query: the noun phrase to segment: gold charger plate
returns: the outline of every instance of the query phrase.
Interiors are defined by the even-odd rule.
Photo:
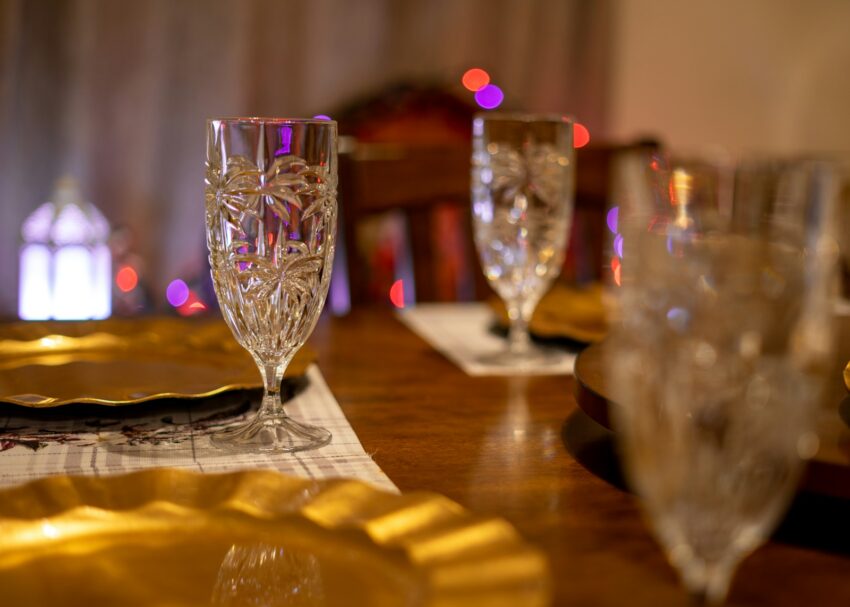
[[[73,403],[125,405],[163,398],[197,398],[211,396],[228,390],[258,388],[262,386],[259,372],[251,356],[239,346],[222,320],[152,317],[148,318],[74,322],[20,322],[0,325],[0,401],[30,407],[51,407]],[[316,355],[303,347],[287,369],[286,377],[302,376]]]
[[[174,469],[159,469],[112,477],[51,477],[0,493],[0,585],[4,605],[177,605],[358,606],[510,607],[547,605],[550,597],[547,564],[541,553],[524,542],[505,520],[471,514],[449,499],[430,493],[390,494],[351,480],[311,481],[260,470],[208,476]]]
[[[584,343],[594,343],[602,340],[607,333],[607,327],[602,284],[596,283],[583,287],[568,285],[562,282],[556,282],[547,294],[543,296],[535,310],[529,325],[529,330],[533,335],[544,338],[565,338]],[[508,324],[508,318],[503,302],[494,299],[492,303],[498,314],[500,325],[506,328]]]

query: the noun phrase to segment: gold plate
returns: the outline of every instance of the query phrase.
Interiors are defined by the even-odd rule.
[[[239,346],[222,320],[153,317],[149,318],[75,322],[20,322],[0,325],[0,401],[30,407],[50,407],[75,403],[110,405],[132,404],[160,398],[195,398],[211,396],[228,390],[258,388],[262,386],[259,372],[251,356]],[[303,347],[291,363],[286,376],[301,376],[316,356]]]
[[[347,606],[534,607],[548,604],[550,596],[547,563],[539,551],[527,545],[505,520],[471,514],[449,499],[431,493],[389,494],[354,480],[311,481],[260,470],[209,476],[170,468],[112,477],[51,477],[0,493],[0,583],[3,604],[40,606],[147,605],[226,605]]]
[[[562,282],[556,282],[550,290],[541,300],[535,310],[529,325],[529,330],[533,335],[544,338],[565,338],[584,343],[594,343],[603,339],[607,333],[607,327],[602,284],[596,283],[583,287],[570,286]],[[492,304],[499,314],[499,322],[502,327],[507,327],[508,323],[507,313],[502,302],[493,300]]]

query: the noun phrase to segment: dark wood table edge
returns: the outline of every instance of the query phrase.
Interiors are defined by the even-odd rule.
[[[604,350],[604,341],[587,347],[578,354],[575,363],[575,396],[578,407],[593,420],[610,431],[615,432],[610,418],[608,399],[602,394],[603,390],[600,386],[600,379],[596,377],[598,370],[593,368],[594,357],[601,357]],[[811,459],[806,467],[799,486],[802,491],[850,501],[850,467],[842,466],[829,462]]]

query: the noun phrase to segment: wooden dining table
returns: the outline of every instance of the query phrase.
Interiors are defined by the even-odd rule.
[[[366,450],[403,492],[420,491],[438,492],[479,513],[504,517],[547,556],[550,564],[554,605],[607,606],[639,606],[688,605],[688,597],[642,519],[636,498],[623,487],[609,433],[576,407],[574,378],[566,376],[470,377],[403,325],[391,310],[365,308],[341,317],[323,316],[311,339],[322,372]],[[773,538],[740,565],[732,584],[728,605],[813,606],[850,605],[850,502],[801,492]]]

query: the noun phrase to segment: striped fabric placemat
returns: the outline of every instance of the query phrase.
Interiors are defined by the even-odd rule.
[[[157,467],[176,467],[211,473],[247,469],[272,469],[288,474],[315,479],[342,477],[359,479],[390,491],[397,491],[396,487],[365,451],[317,367],[313,364],[301,381],[284,385],[296,392],[286,403],[287,412],[296,419],[324,427],[334,434],[331,443],[319,449],[292,454],[230,453],[218,450],[210,444],[209,435],[222,427],[254,413],[260,399],[258,392],[235,392],[204,400],[174,400],[111,408],[72,405],[51,409],[28,410],[21,407],[0,408],[0,486],[8,486],[51,475],[110,475]]]

